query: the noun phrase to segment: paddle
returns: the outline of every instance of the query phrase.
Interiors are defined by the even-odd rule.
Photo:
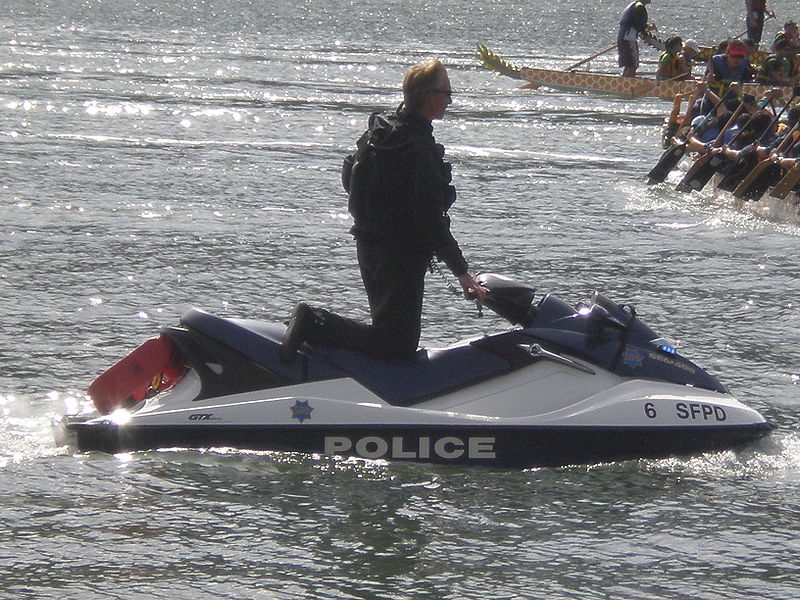
[[[667,128],[663,137],[666,139],[671,139],[677,131],[681,122],[682,122],[679,118],[681,107],[686,94],[680,93],[676,93],[673,98],[673,104],[667,122]],[[671,129],[672,133],[667,137],[666,131],[670,131]],[[668,146],[668,144],[664,143],[665,150]]]
[[[788,194],[794,189],[800,180],[800,161],[796,161],[796,164],[787,171],[779,182],[775,186],[769,195],[779,199],[785,199]]]
[[[646,26],[646,35],[642,37],[643,42],[660,51],[664,51],[666,47],[665,43],[657,36],[651,32],[658,31],[658,27],[653,23],[651,23]]]
[[[696,159],[689,169],[686,174],[676,187],[678,191],[688,192],[692,190],[700,191],[712,177],[715,171],[711,165],[712,153],[708,151]],[[711,148],[719,147],[728,129],[735,123],[739,116],[746,106],[746,102],[743,100],[720,131],[716,138],[711,142]],[[724,101],[724,98],[719,101]]]
[[[688,143],[688,139],[690,135],[705,123],[708,118],[715,112],[723,100],[721,98],[712,109],[696,126],[690,126],[690,130],[686,134],[683,141],[673,143],[662,155],[657,163],[648,174],[648,184],[662,183],[670,172],[677,166],[681,159],[685,154]],[[684,124],[687,123],[694,103],[694,96],[690,96],[689,102],[686,113],[683,120]]]
[[[754,159],[755,151],[752,143],[740,151],[736,160],[730,160],[723,154],[715,154],[709,163],[711,168],[721,175],[721,179],[717,185],[717,189],[732,191],[754,164]],[[748,130],[750,123],[760,113],[757,111],[752,114],[748,120],[726,146],[729,147],[733,145],[742,133]],[[770,98],[770,107],[775,115],[773,98]]]
[[[754,201],[759,199],[766,191],[777,172],[780,173],[780,168],[775,162],[772,156],[768,156],[755,165],[734,190],[733,195],[738,198]],[[784,151],[792,141],[791,137],[799,125],[795,124],[788,133],[776,150],[778,154]]]
[[[647,184],[650,185],[663,182],[667,176],[677,165],[685,154],[688,143],[688,139],[692,132],[702,125],[709,116],[705,116],[696,126],[690,125],[684,136],[683,141],[673,139],[671,143],[663,153],[656,165],[649,171]],[[682,118],[682,124],[685,126],[689,121],[694,103],[695,97],[692,93],[688,100],[686,111]],[[682,95],[678,94],[676,98]]]
[[[600,56],[617,48],[618,44],[616,43],[607,48],[596,53],[568,67],[563,70],[565,71],[571,71],[595,58]]]
[[[755,165],[754,162],[753,152],[740,154],[737,160],[728,171],[728,172],[716,188],[726,191],[734,191],[739,184],[748,174]],[[760,143],[764,141],[789,106],[800,93],[800,86],[793,86],[792,95],[771,122],[758,139],[752,144],[754,148]],[[725,160],[721,159],[717,166],[720,167],[725,164]]]
[[[669,83],[686,77],[687,73],[682,73],[680,74],[668,79],[659,80],[654,83],[647,82],[647,86],[643,85],[630,96],[635,99],[644,97],[651,94],[657,90],[659,86],[665,83]]]
[[[771,19],[775,18],[775,16],[774,12],[770,12],[766,17],[764,20],[765,25],[767,21]],[[739,39],[743,36],[747,34],[749,32],[746,30],[742,32],[733,37],[732,39]]]
[[[673,98],[673,105],[665,125],[662,130],[662,146],[664,150],[670,148],[674,142],[673,138],[676,136],[681,127],[685,122],[684,117],[680,116],[680,110],[684,100],[686,99],[687,94],[680,93],[676,93]],[[694,102],[693,95],[687,106],[687,112],[684,116],[688,119],[690,115],[691,104]]]

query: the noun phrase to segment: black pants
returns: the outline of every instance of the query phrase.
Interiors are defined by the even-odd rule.
[[[761,43],[762,36],[765,17],[765,13],[762,11],[753,11],[756,23],[753,26],[750,22],[750,18],[746,18],[747,36],[757,44]]]
[[[314,307],[315,321],[309,328],[308,341],[344,347],[389,360],[403,360],[413,357],[417,349],[421,332],[421,318],[425,276],[432,254],[404,244],[394,244],[373,240],[357,240],[357,253],[363,283],[365,287],[373,323],[369,325]]]

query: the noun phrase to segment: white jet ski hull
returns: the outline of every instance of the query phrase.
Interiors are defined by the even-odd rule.
[[[592,463],[693,454],[741,446],[768,433],[771,427],[758,413],[726,394],[659,382],[626,379],[602,372],[607,387],[583,399],[580,379],[591,379],[596,386],[598,375],[584,374],[558,364],[538,363],[514,373],[512,378],[489,382],[408,407],[390,405],[352,379],[340,379],[196,400],[201,387],[200,378],[191,372],[173,389],[145,401],[135,412],[124,411],[86,421],[68,421],[63,423],[80,451],[97,450],[114,453],[159,448],[195,448],[230,447],[254,450],[289,451],[364,458],[521,468]],[[539,393],[531,394],[536,382],[558,379],[562,384],[551,389],[539,384]],[[563,383],[565,377],[575,379],[567,391]]]

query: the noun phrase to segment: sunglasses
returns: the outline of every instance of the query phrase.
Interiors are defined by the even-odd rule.
[[[442,89],[433,89],[430,91],[437,93],[445,94],[449,99],[452,99],[453,92],[452,90]]]

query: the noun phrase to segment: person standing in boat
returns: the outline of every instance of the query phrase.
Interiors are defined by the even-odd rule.
[[[635,77],[639,64],[639,55],[638,38],[641,37],[646,43],[651,43],[652,37],[649,32],[655,27],[648,24],[648,14],[646,5],[650,4],[651,0],[636,0],[625,7],[620,16],[617,42],[619,62],[619,66],[623,68],[622,76],[629,77]]]
[[[359,148],[370,152],[354,156],[355,162],[346,161],[341,178],[350,197],[349,207],[355,221],[351,231],[356,240],[357,257],[371,312],[372,324],[362,323],[301,302],[296,305],[288,324],[280,352],[282,361],[291,362],[302,343],[308,341],[348,348],[387,360],[407,360],[415,356],[420,336],[425,274],[434,256],[445,262],[466,292],[482,300],[486,291],[471,274],[457,242],[451,233],[448,210],[456,199],[455,189],[451,184],[450,164],[443,161],[444,147],[434,141],[432,121],[442,119],[452,99],[451,83],[441,61],[432,60],[410,67],[403,81],[403,102],[395,113],[372,115],[369,128],[359,141]],[[360,169],[371,176],[357,174]]]
[[[766,0],[745,0],[746,16],[746,25],[748,37],[754,41],[758,46],[761,42],[764,23],[766,15],[774,16],[771,12],[767,10],[766,4]]]

